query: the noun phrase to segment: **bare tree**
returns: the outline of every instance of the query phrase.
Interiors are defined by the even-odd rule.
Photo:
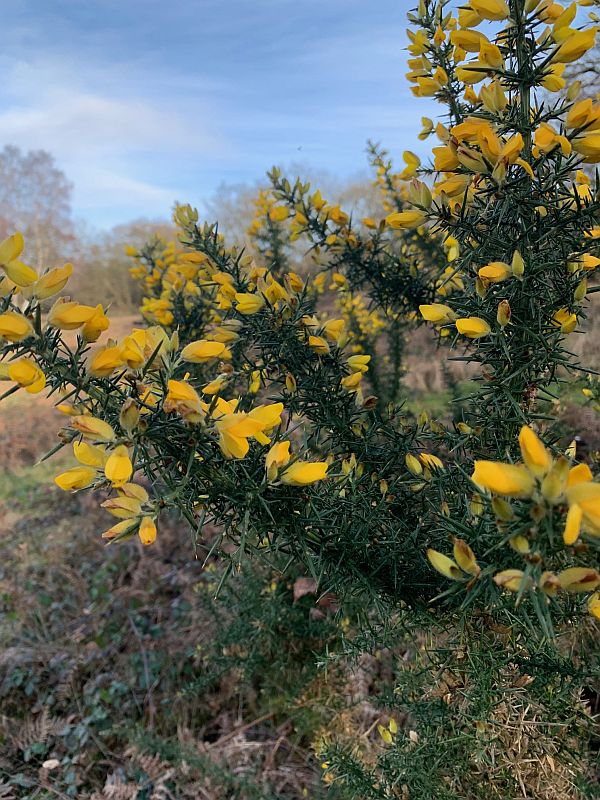
[[[600,45],[596,44],[593,48],[577,61],[567,65],[563,77],[565,78],[567,89],[574,81],[580,81],[582,86],[582,96],[588,97],[593,96],[600,91]]]
[[[71,216],[71,201],[72,185],[47,151],[41,150],[23,152],[17,147],[8,144],[0,153],[0,234],[2,238],[18,229],[24,234],[27,245],[26,258],[36,268],[52,266],[64,260],[71,250],[75,240]]]

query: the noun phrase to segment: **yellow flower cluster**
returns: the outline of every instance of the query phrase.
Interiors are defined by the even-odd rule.
[[[121,521],[102,534],[103,538],[119,541],[134,535],[136,530],[143,545],[150,545],[157,537],[156,516],[146,490],[138,484],[130,482],[134,470],[129,448],[124,444],[118,444],[115,430],[105,421],[90,415],[76,415],[71,418],[71,428],[82,437],[73,443],[73,453],[78,465],[56,475],[55,482],[63,491],[74,491],[94,486],[99,488],[109,486],[116,490],[116,495],[101,504],[106,510]]]
[[[577,552],[583,549],[577,545],[581,537],[600,538],[600,483],[594,482],[590,468],[584,463],[574,465],[565,454],[555,459],[530,426],[523,426],[519,435],[522,463],[510,463],[476,459],[471,478],[478,492],[492,498],[491,503],[500,531],[518,519],[509,499],[529,502],[531,510],[530,519],[540,521],[557,514],[564,514],[563,544]],[[524,530],[519,522],[517,532],[511,531],[509,543],[527,562],[525,569],[511,568],[496,573],[492,578],[499,587],[520,594],[538,589],[548,598],[556,596],[559,591],[574,592],[591,592],[600,586],[600,574],[596,569],[585,566],[574,566],[558,571],[547,569],[542,555],[531,538],[534,533],[529,527]],[[447,578],[459,581],[480,577],[482,572],[470,547],[462,541],[455,540],[454,560],[432,549],[427,554],[432,566]],[[595,593],[589,598],[588,607],[591,614],[600,618],[600,593]]]
[[[441,144],[433,148],[433,170],[437,175],[432,190],[418,181],[408,197],[419,208],[389,215],[387,224],[408,228],[423,225],[433,202],[445,209],[448,214],[460,214],[460,209],[473,203],[476,197],[524,174],[534,181],[533,160],[539,173],[548,159],[573,156],[574,162],[597,163],[600,159],[600,106],[588,98],[573,104],[580,87],[577,83],[571,86],[557,113],[563,116],[563,128],[557,130],[531,107],[532,139],[525,138],[520,131],[510,133],[512,115],[519,106],[530,102],[515,83],[513,65],[507,59],[516,58],[509,41],[514,23],[505,0],[474,1],[452,14],[441,15],[436,30],[429,33],[423,26],[417,32],[409,31],[411,57],[407,76],[417,96],[434,96],[440,101],[449,103],[457,122],[448,126],[424,118],[423,139],[435,132]],[[537,66],[532,78],[532,87],[556,93],[566,85],[562,75],[565,65],[578,59],[593,47],[598,29],[596,25],[580,28],[572,28],[577,10],[576,2],[567,7],[541,0],[528,0],[524,5],[522,23],[538,33],[530,56]],[[561,209],[575,208],[580,199],[591,197],[589,182],[584,173],[579,173],[571,197],[562,197],[559,202]],[[456,81],[466,87],[460,111],[452,98]],[[416,20],[425,17],[425,4],[420,4]],[[408,152],[413,174],[418,172],[417,166]],[[473,86],[483,83],[477,95]]]
[[[145,293],[142,303],[142,313],[147,320],[168,329],[177,324],[174,314],[174,309],[177,304],[186,312],[191,313],[194,308],[202,307],[205,317],[214,308],[228,308],[232,298],[229,285],[231,281],[230,276],[223,273],[212,263],[206,254],[195,251],[187,252],[173,242],[167,242],[158,237],[149,247],[142,251],[138,251],[134,248],[126,248],[126,253],[139,262],[129,270],[133,277],[142,282]],[[222,242],[222,238],[219,234],[218,240]],[[215,313],[215,321],[219,317]]]
[[[39,276],[35,270],[20,260],[24,247],[24,240],[22,234],[17,232],[0,243],[0,269],[4,273],[4,277],[0,279],[0,294],[6,295],[12,292],[19,292],[26,298],[34,297],[41,300],[54,296],[63,289],[72,273],[74,267],[69,263],[59,268],[52,269]]]
[[[34,314],[39,302],[63,290],[73,269],[70,265],[38,275],[19,259],[25,243],[19,233],[0,243],[0,264],[5,274],[1,288],[8,299],[22,294],[28,306],[22,311],[8,302],[0,316],[0,336],[18,355],[0,362],[0,378],[36,394],[46,387],[46,376],[38,363],[38,349],[42,359],[58,345],[75,353],[60,335],[64,332],[77,332],[77,358],[82,369],[75,396],[64,377],[55,384],[67,396],[57,406],[70,420],[60,434],[63,441],[72,443],[76,465],[56,476],[56,485],[68,492],[87,488],[112,489],[115,493],[102,506],[121,521],[102,535],[115,542],[137,534],[145,545],[155,540],[158,506],[133,478],[140,465],[137,442],[142,443],[149,417],[160,413],[180,418],[184,425],[196,426],[215,441],[225,459],[245,459],[253,442],[270,447],[264,456],[267,482],[303,487],[326,478],[329,462],[304,460],[290,450],[291,441],[279,439],[272,444],[273,433],[281,427],[284,408],[282,402],[259,404],[248,410],[240,410],[241,397],[228,400],[221,395],[241,377],[247,375],[249,396],[260,391],[262,371],[234,361],[233,346],[245,346],[239,335],[245,319],[266,310],[285,320],[292,317],[306,283],[293,272],[287,272],[279,282],[265,267],[257,267],[249,257],[240,258],[237,276],[219,269],[215,261],[204,254],[160,242],[144,254],[130,248],[128,253],[140,263],[133,269],[153,295],[144,299],[144,315],[158,324],[133,329],[119,340],[109,339],[88,351],[86,346],[97,341],[110,325],[102,306],[87,306],[61,296],[48,311],[40,329]],[[351,337],[343,319],[323,320],[305,316],[297,323],[298,340],[320,357],[329,355],[331,347],[344,348]],[[202,336],[180,344],[179,332],[170,332],[175,320],[172,310],[176,304],[191,309],[199,297],[203,305]],[[115,414],[118,427],[93,413],[98,381],[109,381],[113,399],[120,398]],[[341,379],[344,390],[360,395],[360,382],[368,367],[369,356],[349,356],[345,376]],[[192,381],[188,372],[182,380],[177,373],[186,365],[199,372]],[[289,374],[285,381],[289,392],[295,391],[295,379]]]
[[[110,339],[102,346],[96,349],[88,362],[88,372],[90,376],[107,378],[117,371],[123,370],[138,371],[147,366],[150,358],[161,364],[177,346],[177,336],[173,334],[170,338],[164,329],[158,325],[143,329],[135,328],[118,342]]]
[[[571,466],[568,458],[564,456],[554,460],[533,430],[524,425],[518,438],[523,459],[523,464],[508,464],[492,461],[476,461],[472,479],[476,485],[502,497],[532,499],[554,506],[567,503],[568,509],[563,537],[565,545],[574,545],[582,531],[592,536],[600,536],[600,484],[594,483],[592,473],[586,464]]]

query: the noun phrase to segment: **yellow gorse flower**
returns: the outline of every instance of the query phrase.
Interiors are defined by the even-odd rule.
[[[508,4],[503,0],[470,0],[469,4],[472,10],[482,19],[492,21],[500,21],[508,18],[510,11]]]
[[[478,317],[470,317],[466,318],[461,318],[456,320],[455,323],[457,329],[460,334],[472,339],[477,339],[490,334],[491,333],[491,329],[488,323],[484,320]]]
[[[115,437],[115,432],[111,425],[105,421],[92,416],[82,415],[78,415],[71,418],[71,426],[86,438],[95,441],[111,442]]]
[[[423,304],[419,306],[419,310],[423,318],[428,321],[441,325],[450,324],[456,320],[457,316],[453,310],[449,306],[438,303],[432,304]]]
[[[2,241],[0,244],[0,267],[4,268],[4,266],[19,258],[24,248],[24,240],[23,236],[20,232],[16,232]]]
[[[44,388],[46,384],[46,378],[44,373],[32,359],[24,357],[8,364],[8,374],[9,378],[17,383],[29,393],[33,394],[41,392]]]
[[[60,298],[53,306],[48,315],[48,323],[54,327],[64,330],[75,330],[80,328],[94,316],[97,310],[95,307],[80,304],[76,302]]]
[[[95,377],[108,377],[116,370],[125,366],[125,362],[122,355],[122,348],[117,345],[108,345],[95,352],[90,361],[88,367],[89,374]]]
[[[98,468],[103,468],[107,457],[104,448],[92,445],[84,441],[74,441],[73,448],[74,455],[78,462],[83,465]]]
[[[530,497],[535,486],[534,479],[525,466],[491,461],[479,460],[475,462],[474,469],[471,479],[480,489],[486,489],[496,494],[507,497]]]
[[[258,406],[249,412],[239,412],[235,410],[221,415],[216,419],[215,426],[219,436],[219,445],[226,458],[244,458],[249,450],[249,439],[253,438],[261,444],[269,444],[268,434],[281,423],[282,403],[268,405]]]
[[[10,311],[0,314],[0,337],[6,339],[11,342],[19,342],[34,334],[32,323],[24,316],[17,312]]]
[[[133,535],[136,527],[136,521],[132,519],[126,519],[114,525],[109,529],[102,533],[102,538],[112,540],[118,537],[121,538],[125,538],[129,534]]]
[[[236,310],[243,315],[252,315],[260,311],[265,305],[265,298],[258,294],[246,293],[235,293]]]
[[[21,288],[28,287],[35,283],[38,277],[36,271],[18,259],[24,249],[24,240],[22,234],[18,232],[10,236],[0,243],[0,267],[12,283]]]
[[[222,360],[231,360],[231,352],[227,346],[222,342],[205,340],[198,340],[187,345],[181,352],[181,358],[185,361],[193,363],[205,363],[218,358]]]
[[[108,318],[104,312],[102,305],[97,305],[90,317],[86,320],[81,329],[81,334],[85,341],[90,342],[96,342],[100,336],[109,326],[109,322]]]
[[[519,443],[523,459],[529,471],[536,477],[543,477],[550,469],[552,465],[552,457],[535,432],[528,426],[523,426],[519,434]]]
[[[593,27],[580,31],[569,30],[564,32],[561,37],[562,41],[552,58],[553,62],[566,63],[571,63],[578,60],[594,46],[597,28]]]
[[[96,477],[96,471],[93,467],[80,466],[66,470],[55,477],[55,482],[63,491],[73,491],[89,487]]]
[[[281,476],[282,483],[295,486],[305,486],[324,479],[328,470],[328,464],[325,462],[310,462],[296,461],[284,470]]]
[[[142,504],[139,499],[122,495],[108,499],[101,504],[109,513],[118,518],[129,519],[140,515]]]
[[[107,479],[111,482],[114,487],[119,487],[126,483],[132,475],[133,467],[129,454],[128,449],[125,445],[118,445],[111,453],[104,466],[104,472]]]
[[[352,372],[359,372],[364,373],[368,371],[368,366],[371,360],[371,356],[369,355],[357,354],[359,355],[350,356],[347,360],[347,364],[351,371]]]
[[[541,500],[551,505],[556,505],[562,502],[569,504],[563,534],[564,545],[573,545],[583,531],[592,536],[600,536],[600,484],[594,483],[592,473],[587,465],[581,464],[571,467],[565,456],[555,460],[534,431],[528,426],[523,426],[519,435],[519,442],[524,464],[509,464],[492,461],[476,460],[471,478],[480,489],[489,491],[502,497],[531,498],[538,492]],[[512,510],[507,516],[500,514],[503,519],[512,519]]]
[[[202,403],[200,397],[194,388],[188,383],[184,381],[168,380],[168,391],[163,405],[165,412],[176,412],[190,422],[199,422],[202,417]]]
[[[388,215],[385,219],[386,225],[394,229],[407,229],[416,228],[423,224],[426,220],[426,215],[421,212],[414,210],[414,211],[395,212]]]
[[[506,280],[512,276],[512,269],[510,265],[503,262],[493,262],[477,270],[479,277],[488,281],[491,283],[498,283]]]
[[[31,293],[39,299],[46,299],[59,293],[66,285],[73,271],[73,266],[70,262],[63,266],[51,270],[42,275],[37,281],[33,287]]]
[[[555,313],[552,318],[552,323],[555,327],[560,328],[561,332],[565,334],[568,334],[574,331],[577,325],[577,314],[570,312],[567,308],[563,308]]]
[[[279,469],[287,465],[291,459],[290,446],[290,441],[283,441],[275,444],[270,448],[265,458],[265,466],[267,473],[268,479],[272,481],[276,478]]]

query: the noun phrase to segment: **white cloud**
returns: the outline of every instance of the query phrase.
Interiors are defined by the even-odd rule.
[[[185,194],[176,187],[165,186],[167,164],[178,157],[213,160],[226,154],[231,147],[206,122],[212,116],[204,114],[200,120],[190,112],[182,111],[174,101],[163,106],[165,94],[156,99],[137,93],[135,69],[120,68],[121,80],[115,67],[104,69],[87,65],[80,71],[73,64],[33,60],[16,62],[8,69],[0,111],[0,145],[14,144],[24,149],[46,149],[54,155],[58,163],[75,185],[75,204],[77,212],[92,216],[97,208],[106,218],[106,208],[127,216],[135,206],[143,214],[167,214],[174,198]]]
[[[138,213],[150,216],[167,216],[174,201],[178,196],[178,189],[158,186],[145,181],[129,177],[119,172],[94,166],[76,165],[70,175],[75,184],[75,192],[78,209],[82,212],[97,212],[101,209],[114,209],[116,203],[119,207],[140,209]]]
[[[6,142],[15,142],[26,148],[43,147],[54,153],[57,158],[68,159],[81,153],[96,157],[105,157],[114,153],[123,154],[159,148],[183,148],[213,153],[218,146],[215,139],[204,131],[198,131],[180,115],[163,111],[138,98],[123,100],[112,98],[81,89],[57,86],[52,86],[37,97],[33,92],[19,105],[11,107],[0,113],[0,137]]]

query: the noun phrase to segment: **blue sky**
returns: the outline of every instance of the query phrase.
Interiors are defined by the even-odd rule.
[[[416,138],[422,114],[432,114],[431,103],[413,98],[405,80],[405,13],[412,4],[406,0],[172,0],[12,0],[2,8],[3,47],[0,52],[0,143],[49,150],[74,184],[74,213],[94,226],[105,227],[142,216],[167,217],[174,200],[200,205],[222,184],[253,183],[272,165],[304,164],[317,171],[326,169],[339,178],[350,177],[364,169],[364,146],[368,137],[381,141],[398,159],[405,148],[420,150]]]

